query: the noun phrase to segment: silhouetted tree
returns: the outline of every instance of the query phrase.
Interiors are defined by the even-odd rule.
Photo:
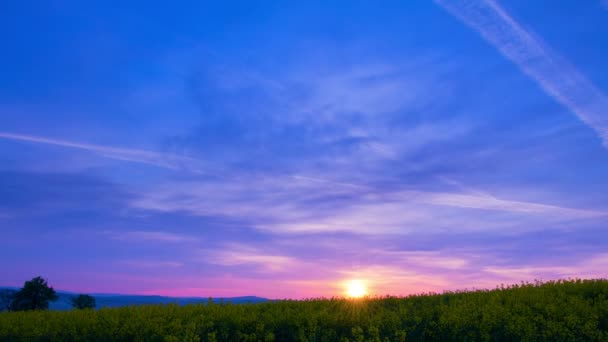
[[[89,295],[83,294],[79,295],[71,298],[71,303],[73,308],[76,309],[92,309],[96,307],[96,305],[95,298]]]
[[[0,312],[10,310],[11,305],[14,299],[15,295],[17,291],[16,290],[8,289],[4,289],[0,290]]]
[[[26,281],[22,289],[19,290],[15,295],[11,305],[11,310],[15,311],[34,310],[44,310],[48,309],[50,301],[56,301],[58,298],[53,288],[48,286],[47,281],[39,276],[29,281]]]

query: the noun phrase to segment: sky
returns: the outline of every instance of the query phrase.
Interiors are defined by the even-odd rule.
[[[424,292],[493,287],[523,281],[608,277],[608,2],[600,0],[525,1],[521,0],[311,1],[183,1],[154,4],[144,1],[7,1],[0,13],[0,204],[0,285],[17,286],[39,274],[57,289],[88,293],[118,293],[208,297],[254,295],[271,298],[304,298],[343,295],[346,283],[358,278],[372,295],[404,295]]]

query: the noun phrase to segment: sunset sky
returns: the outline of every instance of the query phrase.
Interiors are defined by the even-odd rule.
[[[403,295],[420,292],[493,287],[502,283],[576,277],[608,277],[608,1],[445,0],[393,1],[195,1],[189,2],[10,1],[1,4],[0,26],[0,286],[17,286],[39,274],[57,289],[90,293],[123,293],[205,297],[254,295],[277,299],[343,295],[348,282],[362,281],[371,295]]]

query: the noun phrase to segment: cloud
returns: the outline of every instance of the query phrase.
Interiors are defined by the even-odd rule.
[[[583,260],[567,265],[554,266],[534,265],[510,266],[489,266],[483,268],[483,272],[498,276],[508,281],[514,282],[524,280],[530,281],[534,279],[543,280],[574,278],[606,278],[608,274],[605,270],[608,269],[608,253],[601,253],[588,256]]]
[[[206,260],[204,261],[214,264],[226,266],[247,265],[255,265],[267,271],[273,272],[284,271],[295,265],[296,260],[290,257],[281,255],[267,253],[255,248],[241,244],[227,244],[221,249],[202,252]]]
[[[289,170],[304,173],[313,165],[322,165],[332,169],[336,167],[353,170],[353,165],[370,165],[397,160],[405,153],[412,153],[430,144],[443,142],[462,137],[470,128],[456,119],[436,121],[421,120],[421,114],[407,115],[422,112],[437,105],[437,98],[445,96],[445,65],[427,57],[411,57],[404,61],[377,61],[363,54],[356,62],[345,64],[342,58],[330,56],[322,60],[286,61],[284,67],[262,72],[245,63],[247,67],[236,65],[207,65],[198,72],[193,72],[191,92],[202,113],[199,124],[190,134],[172,137],[169,142],[179,148],[192,149],[228,167],[232,165],[253,170]]]
[[[398,261],[370,264],[363,267],[340,271],[340,279],[365,279],[369,285],[372,293],[379,294],[387,293],[396,294],[406,294],[417,293],[421,291],[435,291],[454,290],[466,288],[493,288],[502,282],[510,284],[522,281],[547,280],[574,278],[604,278],[608,275],[605,270],[608,266],[608,254],[600,253],[587,256],[584,260],[558,266],[553,263],[544,266],[542,262],[530,264],[521,264],[497,265],[490,255],[482,255],[478,257],[480,264],[469,264],[466,259],[453,265],[458,267],[444,269],[441,273],[436,272],[437,267],[431,265],[421,265],[416,268]],[[413,254],[414,256],[421,252],[395,252],[399,254]],[[431,255],[439,255],[440,252],[422,252]]]
[[[146,150],[124,148],[74,142],[65,140],[61,140],[44,137],[12,133],[8,132],[0,132],[0,138],[12,140],[58,146],[88,151],[95,153],[107,158],[146,164],[173,170],[186,169],[192,172],[200,172],[200,161],[188,157]]]
[[[577,209],[538,203],[500,199],[487,194],[444,193],[439,192],[435,193],[428,192],[424,193],[414,191],[413,195],[419,200],[430,204],[465,208],[501,211],[517,213],[523,213],[547,215],[555,215],[570,218],[591,218],[608,216],[608,212],[600,211]]]
[[[138,241],[136,242],[146,241],[165,242],[174,243],[192,241],[197,241],[197,238],[185,235],[178,234],[169,232],[159,231],[128,231],[120,232],[110,231],[106,231],[103,233],[116,240],[127,241]]]
[[[174,182],[150,189],[132,201],[130,206],[140,209],[164,212],[179,212],[197,216],[237,217],[258,230],[281,234],[311,234],[333,232],[345,232],[376,235],[387,234],[404,234],[423,231],[450,231],[457,230],[461,232],[480,231],[525,231],[539,229],[550,225],[557,229],[559,224],[577,220],[594,220],[607,217],[608,213],[604,211],[572,208],[548,204],[500,198],[480,192],[456,192],[386,189],[298,176],[255,177],[251,176],[241,179],[233,179],[229,182],[215,181],[198,181]]]
[[[281,246],[282,252],[271,252],[247,245],[239,244],[226,244],[220,249],[201,251],[201,257],[208,263],[226,266],[244,266],[248,268],[239,271],[237,278],[249,277],[271,279],[273,283],[286,283],[296,292],[337,295],[344,290],[344,283],[351,279],[364,279],[374,294],[405,294],[417,292],[425,285],[429,289],[439,290],[449,284],[446,275],[457,274],[470,265],[465,258],[448,256],[442,251],[393,251],[389,252],[379,249],[365,249],[362,244],[359,249],[355,250],[351,240],[342,240],[343,244],[331,249],[331,253],[327,255],[328,245],[320,250],[315,246],[307,245],[312,249],[297,257],[293,248]],[[363,254],[366,260],[365,265],[359,266],[352,262]],[[442,275],[434,274],[433,270],[442,270]]]
[[[536,36],[532,32],[525,29],[514,19],[494,0],[434,0],[440,6],[475,30],[531,78],[550,96],[577,115],[579,119],[595,131],[602,141],[604,146],[608,149],[608,97],[603,93],[562,57],[554,52]]]
[[[179,262],[167,261],[140,260],[126,260],[124,261],[120,261],[119,264],[129,266],[135,268],[175,268],[182,267],[183,263]]]
[[[422,96],[425,88],[431,85],[428,74],[423,77],[419,70],[413,70],[412,66],[406,67],[387,64],[370,63],[355,65],[348,68],[342,67],[330,73],[314,70],[297,71],[293,77],[293,81],[301,83],[309,89],[310,96],[300,103],[301,110],[296,111],[300,119],[304,115],[308,115],[321,122],[328,122],[341,119],[355,113],[369,116],[374,115],[386,115],[407,108],[418,107],[430,99],[426,96]]]
[[[469,265],[469,260],[463,257],[457,257],[445,255],[444,251],[399,251],[377,250],[373,250],[369,253],[373,255],[378,255],[390,262],[409,267],[414,267],[426,269],[431,268],[449,270],[461,270]]]

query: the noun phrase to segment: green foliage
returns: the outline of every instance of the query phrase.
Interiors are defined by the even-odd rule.
[[[49,306],[49,302],[57,300],[58,298],[53,288],[48,286],[47,281],[40,277],[36,277],[29,281],[26,281],[23,288],[16,293],[11,304],[11,310],[14,311],[39,310],[47,310]]]
[[[73,297],[70,299],[72,307],[75,309],[93,309],[96,307],[96,303],[94,297],[84,294],[80,294],[77,296]]]
[[[296,301],[288,300],[256,304],[220,304],[211,302],[180,307],[176,305],[157,305],[94,310],[9,312],[0,314],[0,341],[306,341],[310,342],[333,341],[523,341],[608,341],[608,280],[570,280],[532,284],[526,283],[489,290],[420,295],[403,298],[388,297],[353,300],[339,298]]]

